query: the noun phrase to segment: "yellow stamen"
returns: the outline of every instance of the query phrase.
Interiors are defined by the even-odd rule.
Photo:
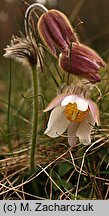
[[[66,107],[64,112],[66,116],[69,121],[80,122],[87,116],[88,109],[85,111],[81,111],[77,109],[77,104],[74,102],[73,104],[69,103]]]

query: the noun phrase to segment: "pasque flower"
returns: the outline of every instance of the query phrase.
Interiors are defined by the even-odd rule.
[[[52,9],[45,13],[41,15],[41,16],[38,23],[38,30],[41,37],[43,41],[47,46],[51,52],[52,54],[56,56],[56,49],[59,48],[57,49],[61,52],[67,52],[67,51],[69,48],[69,46],[72,41],[77,43],[79,42],[76,34],[67,17],[61,12],[57,10]]]
[[[52,101],[44,111],[48,111],[52,109],[47,126],[47,129],[45,130],[45,134],[53,138],[61,136],[67,129],[68,133],[68,142],[70,146],[71,146],[75,145],[79,137],[79,141],[85,145],[87,145],[91,144],[91,140],[90,135],[91,135],[91,131],[95,123],[99,124],[99,111],[97,105],[90,99],[86,99],[81,96],[82,95],[70,94],[61,94]]]
[[[70,52],[69,50],[69,54],[61,53],[59,58],[59,62],[60,66],[63,70],[67,72],[87,79],[92,83],[100,82],[100,76],[98,73],[98,69],[99,71],[100,67],[105,67],[106,65],[105,63],[99,55],[93,50],[87,46],[86,46],[82,44],[72,43],[71,50]]]
[[[66,16],[64,14],[57,10],[53,9],[48,11],[41,15],[38,22],[38,29],[40,36],[42,40],[49,49],[51,53],[55,56],[57,56],[57,49],[60,51],[59,62],[60,67],[66,72],[73,74],[77,76],[80,76],[87,79],[92,83],[100,82],[100,77],[98,73],[98,70],[106,65],[105,63],[99,55],[93,50],[87,46],[84,45],[80,43],[79,42],[78,38],[74,30]]]
[[[37,49],[36,44],[34,40],[34,37],[31,41],[29,38],[21,37],[21,38],[13,36],[11,40],[10,46],[9,44],[7,47],[6,49],[5,47],[5,53],[4,55],[5,57],[13,59],[23,64],[24,65],[28,65],[28,64],[32,65],[36,65],[37,63]]]

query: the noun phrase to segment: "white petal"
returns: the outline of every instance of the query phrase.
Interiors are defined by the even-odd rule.
[[[68,142],[70,146],[74,146],[76,143],[78,139],[78,136],[77,138],[76,133],[79,123],[71,122],[68,126]]]
[[[52,109],[58,105],[59,105],[59,103],[69,94],[62,93],[64,94],[61,94],[54,98],[48,105],[44,111],[45,112],[46,112]]]
[[[62,100],[61,105],[61,106],[65,106],[69,104],[67,103],[72,103],[72,104],[77,100],[78,96],[74,95],[70,95],[66,97]]]
[[[88,103],[85,99],[81,98],[79,98],[79,100],[78,98],[76,102],[78,110],[82,111],[86,111],[88,108]]]
[[[89,106],[90,110],[95,121],[99,126],[100,121],[99,112],[98,106],[92,101],[93,100],[87,99]]]
[[[90,111],[89,110],[87,117],[88,118],[86,118],[82,121],[78,127],[76,134],[77,137],[79,137],[80,142],[84,144],[84,145],[88,145],[91,144],[91,139],[90,137],[91,131],[95,123],[95,121]]]
[[[56,137],[58,137],[65,132],[68,126],[69,122],[66,117],[64,113],[65,108],[60,106],[56,107],[52,110],[52,111],[50,115],[48,123],[47,128],[44,133],[53,138]]]

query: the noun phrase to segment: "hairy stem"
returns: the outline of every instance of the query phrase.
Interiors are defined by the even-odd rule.
[[[32,65],[32,69],[33,83],[34,97],[33,112],[33,120],[32,133],[31,148],[30,163],[30,168],[32,172],[34,172],[35,162],[35,152],[36,146],[37,132],[38,116],[38,82],[37,78],[36,65],[34,65],[33,67]]]
[[[7,119],[7,126],[8,140],[8,146],[11,151],[11,149],[12,145],[11,147],[10,134],[10,110],[11,96],[11,90],[12,84],[11,80],[12,82],[11,77],[12,74],[11,73],[11,68],[12,64],[11,66],[11,61],[10,59],[10,63],[9,76],[9,86],[8,99],[8,106]]]
[[[31,30],[30,25],[31,13],[35,11],[36,9],[39,10],[44,13],[49,11],[47,9],[47,8],[41,4],[37,3],[34,3],[30,5],[27,9],[25,15],[25,29],[26,35],[30,37],[31,39]],[[37,16],[37,13],[36,14]]]

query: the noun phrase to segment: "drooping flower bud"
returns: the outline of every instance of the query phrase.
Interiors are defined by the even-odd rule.
[[[69,55],[64,54],[66,53],[61,53],[59,58],[59,62],[60,66],[63,70],[67,72],[87,79],[92,83],[100,82],[100,77],[98,73],[98,71],[100,68],[101,67],[105,67],[106,65],[105,63],[99,55],[93,50],[87,46],[86,46],[82,44],[72,43],[71,53],[69,53]]]
[[[53,55],[56,56],[56,48],[60,50],[58,51],[65,52],[66,52],[69,47],[69,45],[72,41],[73,42],[79,43],[77,36],[69,21],[65,15],[61,12],[57,10],[52,9],[42,15],[39,20],[38,25],[38,30],[42,40],[47,46]]]

